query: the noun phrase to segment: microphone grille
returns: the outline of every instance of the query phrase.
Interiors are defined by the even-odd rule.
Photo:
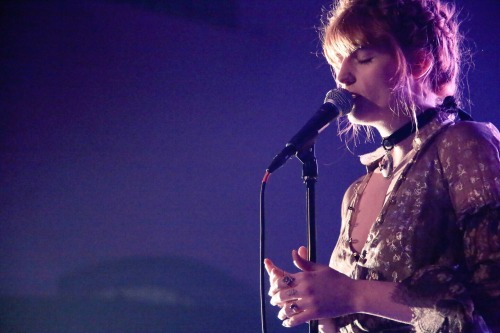
[[[324,103],[330,103],[336,106],[340,114],[340,115],[344,115],[348,113],[352,110],[354,103],[354,95],[347,90],[340,88],[336,88],[338,89],[333,89],[328,92],[325,97]]]

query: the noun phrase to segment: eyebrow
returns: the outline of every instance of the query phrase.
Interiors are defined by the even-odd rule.
[[[366,50],[371,47],[364,45],[366,46],[358,46],[354,51],[349,54],[349,56],[356,54],[357,52]]]

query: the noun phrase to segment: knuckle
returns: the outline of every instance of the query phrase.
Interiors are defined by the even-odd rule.
[[[315,315],[316,314],[317,314],[320,307],[320,302],[318,300],[314,299],[312,299],[310,304],[309,307],[310,312]]]
[[[313,295],[314,293],[314,288],[310,285],[306,285],[306,287],[304,289],[304,293],[308,295]]]
[[[299,323],[296,316],[291,317],[289,320],[288,318],[288,322],[290,327],[295,326],[298,324],[299,324]]]

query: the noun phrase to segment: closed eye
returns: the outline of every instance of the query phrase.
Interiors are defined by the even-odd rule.
[[[357,58],[357,62],[361,64],[366,64],[370,63],[373,59],[373,57],[368,57],[370,58],[358,59]]]

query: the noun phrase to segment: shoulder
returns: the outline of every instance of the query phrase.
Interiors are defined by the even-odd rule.
[[[490,163],[499,163],[500,139],[500,134],[497,128],[490,123],[486,123],[470,121],[461,121],[453,124],[447,127],[442,133],[438,134],[434,143],[441,160],[462,160],[466,159],[479,160],[484,160]]]
[[[467,212],[476,211],[481,207],[487,206],[500,200],[500,133],[493,124],[468,121],[453,123],[437,136],[435,143],[441,168],[444,178],[447,182],[450,195],[456,211],[459,216],[463,216]]]
[[[462,121],[453,124],[450,126],[440,135],[439,142],[453,141],[467,145],[468,142],[474,143],[481,142],[483,143],[488,142],[498,147],[500,140],[500,135],[498,129],[493,124],[473,121]]]

